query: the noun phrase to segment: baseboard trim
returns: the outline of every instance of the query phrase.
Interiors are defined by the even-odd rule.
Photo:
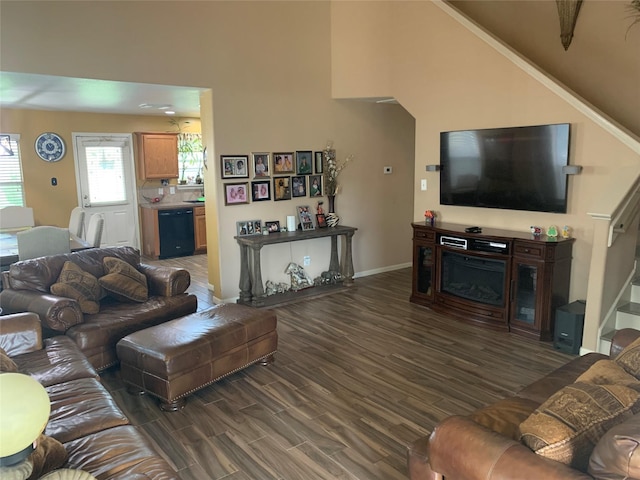
[[[411,261],[406,263],[400,264],[383,267],[377,269],[373,269],[365,271],[357,272],[354,274],[354,278],[364,277],[376,274],[388,272],[402,269],[412,267]]]

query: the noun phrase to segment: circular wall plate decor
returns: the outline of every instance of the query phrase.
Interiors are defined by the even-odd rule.
[[[45,132],[38,136],[35,143],[35,149],[39,157],[43,160],[49,162],[56,162],[60,160],[64,157],[66,150],[63,139],[55,133],[49,132]]]

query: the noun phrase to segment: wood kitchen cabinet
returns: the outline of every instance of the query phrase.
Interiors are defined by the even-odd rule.
[[[141,179],[159,179],[178,178],[179,174],[178,157],[178,135],[173,133],[147,133],[135,132],[137,148],[138,174]]]
[[[142,252],[144,256],[155,259],[159,259],[160,251],[159,224],[158,219],[158,210],[147,208],[140,208],[140,212],[142,240]]]
[[[194,226],[195,248],[195,253],[205,253],[207,249],[206,224],[205,206],[200,206],[194,208]]]

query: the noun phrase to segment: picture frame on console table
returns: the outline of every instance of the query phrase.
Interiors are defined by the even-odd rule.
[[[280,222],[278,221],[269,221],[265,222],[265,227],[269,233],[279,233],[280,231]]]
[[[262,234],[261,220],[251,220],[247,221],[240,221],[236,222],[237,236],[241,236],[260,235]]]
[[[306,205],[301,205],[297,207],[298,219],[300,223],[302,231],[315,230],[315,226],[313,220],[313,218],[310,212],[310,207]]]

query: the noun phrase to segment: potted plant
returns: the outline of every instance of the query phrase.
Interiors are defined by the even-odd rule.
[[[171,119],[170,123],[178,128],[178,156],[181,168],[180,173],[179,184],[184,185],[188,184],[187,171],[197,167],[199,177],[202,169],[202,153],[203,149],[201,133],[182,133],[180,124],[177,119]],[[194,181],[192,176],[192,182]]]

